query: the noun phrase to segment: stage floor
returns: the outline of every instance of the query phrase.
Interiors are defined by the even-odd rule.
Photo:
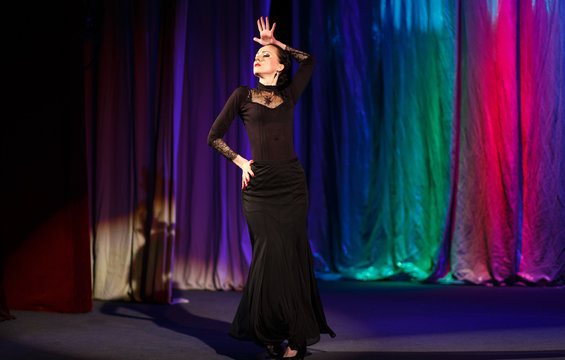
[[[390,282],[318,281],[328,323],[338,335],[334,340],[323,334],[321,341],[309,348],[307,359],[565,359],[565,288],[488,287],[464,285],[426,285],[402,282]],[[85,314],[63,314],[22,311],[12,311],[17,320],[0,322],[0,359],[264,359],[267,353],[253,344],[232,340],[227,333],[240,297],[241,292],[177,291],[174,295],[188,299],[190,303],[171,305],[154,305],[101,301],[95,301],[93,311]]]

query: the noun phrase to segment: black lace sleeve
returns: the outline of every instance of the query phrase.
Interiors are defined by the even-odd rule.
[[[292,98],[295,103],[298,99],[306,87],[310,79],[314,67],[315,61],[314,57],[310,54],[292,48],[287,45],[285,49],[293,59],[297,61],[300,65],[289,87],[290,93]]]
[[[238,114],[243,103],[247,97],[249,91],[244,87],[240,87],[234,91],[227,101],[223,109],[214,122],[208,135],[207,143],[222,155],[230,160],[234,160],[238,154],[229,147],[222,139],[229,128],[234,119]]]

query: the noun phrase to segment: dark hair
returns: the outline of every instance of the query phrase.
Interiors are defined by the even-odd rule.
[[[290,82],[292,74],[291,69],[292,64],[291,59],[289,53],[277,45],[271,44],[269,45],[276,48],[278,57],[280,63],[284,65],[283,70],[279,73],[277,82],[277,86],[283,88],[287,86]]]

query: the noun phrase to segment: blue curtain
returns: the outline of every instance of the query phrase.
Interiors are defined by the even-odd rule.
[[[306,171],[310,194],[309,233],[319,274],[365,280],[396,278],[437,281],[443,278],[483,283],[521,282],[559,284],[565,280],[565,108],[565,3],[555,1],[343,0],[292,1],[292,45],[317,57],[312,81],[297,105],[295,128],[296,151]],[[240,202],[240,170],[206,145],[207,132],[232,91],[240,85],[256,86],[251,66],[255,50],[256,18],[268,14],[269,1],[198,2],[179,0],[175,2],[148,1],[142,4],[106,2],[101,40],[89,44],[94,60],[86,75],[86,106],[89,146],[95,296],[101,298],[131,297],[137,300],[169,301],[171,287],[198,289],[238,289],[245,284],[251,249]],[[235,119],[224,140],[245,157],[251,156],[242,121]]]
[[[373,280],[393,277],[432,281],[456,279],[479,283],[521,283],[562,284],[565,280],[565,180],[563,176],[565,120],[563,91],[565,55],[563,1],[439,1],[384,0],[380,1],[305,1],[293,1],[294,45],[313,53],[318,60],[311,87],[302,99],[298,111],[296,136],[301,159],[306,165],[311,193],[310,234],[317,260],[317,271],[358,279]]]
[[[299,110],[300,156],[307,165],[311,193],[310,234],[318,261],[317,270],[365,280],[385,278],[404,273],[416,279],[425,279],[433,270],[444,231],[449,199],[451,170],[450,162],[455,70],[455,2],[365,1],[313,1],[307,4],[295,0],[294,24],[296,45],[311,51],[318,60],[310,91],[303,99]]]

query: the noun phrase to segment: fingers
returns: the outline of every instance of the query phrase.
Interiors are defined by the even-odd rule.
[[[250,167],[253,162],[253,160],[250,160],[248,163],[248,169],[247,166],[245,166],[243,167],[242,178],[242,189],[246,187],[249,183],[250,179],[250,176],[253,177],[255,176],[253,172]]]
[[[254,174],[252,170],[251,169],[251,165],[254,161],[255,160],[250,160],[249,163],[250,168],[249,170],[249,174],[254,177]]]
[[[270,42],[271,44],[274,40],[274,36],[273,35],[276,25],[276,21],[273,25],[271,29],[270,26],[269,18],[267,16],[266,18],[260,17],[257,21],[257,25],[258,29],[261,36],[261,40],[256,38],[253,38],[253,40],[262,45],[266,45],[267,43],[268,42],[262,41],[264,36],[272,38]],[[266,31],[270,34],[261,34],[261,33],[265,32]]]
[[[249,176],[248,174],[244,174],[246,175],[242,176],[242,189],[247,186],[250,180]]]
[[[272,28],[270,28],[270,24],[268,16],[264,20],[262,16],[257,20],[257,24],[259,32],[266,30],[273,32],[275,28],[276,24],[276,22],[274,23]]]
[[[249,181],[249,177],[244,173],[242,175],[242,189],[246,187]]]
[[[248,171],[244,169],[242,173],[242,188],[243,188],[247,186],[250,178],[249,177]]]

